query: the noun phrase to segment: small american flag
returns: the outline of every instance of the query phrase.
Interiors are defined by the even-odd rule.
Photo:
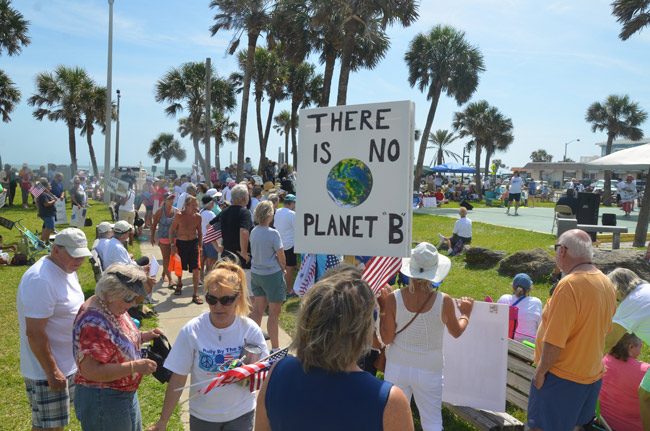
[[[340,260],[338,256],[336,255],[327,255],[325,269],[326,271],[330,269],[335,268],[340,265]]]
[[[252,377],[250,387],[252,392],[261,386],[261,384],[268,374],[268,371],[274,363],[284,358],[288,353],[288,347],[274,353],[267,357],[253,364],[245,365],[235,368],[219,374],[210,382],[206,388],[199,391],[200,393],[205,394],[209,393],[212,389],[229,384],[238,382],[247,378]]]
[[[362,275],[362,279],[366,281],[375,295],[378,295],[380,288],[386,284],[389,279],[395,275],[401,266],[401,258],[393,257],[375,256],[368,261]]]
[[[206,230],[206,234],[203,238],[203,242],[204,244],[208,244],[214,241],[216,241],[222,238],[222,233],[220,227],[221,226],[214,226],[210,224],[209,223]]]
[[[316,256],[313,254],[305,254],[303,257],[301,266],[294,283],[293,290],[296,294],[302,297],[311,287],[314,284],[317,270]]]
[[[39,183],[38,182],[35,186],[31,187],[29,191],[34,197],[34,199],[38,198],[45,190],[45,186],[44,188],[43,185]]]

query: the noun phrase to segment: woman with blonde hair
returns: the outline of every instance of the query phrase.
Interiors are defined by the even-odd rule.
[[[147,332],[139,331],[127,312],[136,302],[141,302],[147,294],[145,287],[147,276],[143,270],[136,266],[117,263],[110,266],[97,283],[94,295],[83,304],[75,320],[73,332],[73,352],[79,370],[75,378],[75,391],[74,402],[76,414],[83,429],[100,431],[118,429],[128,431],[138,431],[143,428],[139,403],[136,391],[144,375],[153,373],[156,369],[156,362],[141,358],[141,344],[159,336],[163,333],[157,328]]]
[[[448,332],[457,339],[467,328],[474,301],[466,297],[454,300],[450,296],[432,289],[432,284],[438,284],[442,282],[451,268],[451,261],[445,256],[441,255],[433,245],[424,242],[419,244],[412,250],[411,257],[403,259],[400,272],[409,278],[409,285],[393,292],[388,289],[383,290],[378,301],[380,308],[380,334],[383,342],[387,344],[386,357],[385,379],[400,387],[409,401],[413,394],[419,409],[423,431],[442,430],[442,418],[441,413],[443,378],[442,374],[443,362],[443,332],[446,326]],[[456,306],[461,315],[456,318]]]
[[[191,384],[207,381],[224,371],[231,360],[243,357],[245,348],[258,350],[261,357],[268,356],[268,350],[261,330],[257,324],[247,316],[250,311],[249,296],[245,274],[241,266],[228,262],[220,262],[205,276],[204,283],[206,291],[205,300],[209,305],[209,311],[191,320],[182,328],[164,365],[168,369],[173,373],[167,388],[160,420],[149,430],[165,430],[168,422],[181,395],[181,391],[176,390],[186,385],[187,376],[191,374]],[[244,431],[253,429],[253,422],[256,400],[249,388],[236,384],[230,384],[189,399],[190,431],[219,429]]]
[[[274,365],[259,394],[255,427],[256,431],[279,430],[308,430],[312,431],[349,430],[362,430],[408,431],[413,429],[410,407],[402,391],[397,387],[385,381],[381,381],[357,367],[357,359],[370,348],[374,331],[373,314],[375,299],[366,282],[354,277],[353,271],[329,273],[311,288],[303,298],[296,325],[296,334],[292,346],[296,352],[296,357],[288,356]]]

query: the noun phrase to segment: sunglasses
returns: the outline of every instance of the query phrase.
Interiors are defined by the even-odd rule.
[[[562,244],[555,244],[554,247],[555,252],[557,252],[559,248],[565,247],[565,248],[567,247]]]
[[[205,296],[206,302],[210,305],[215,305],[219,303],[224,306],[230,306],[235,302],[238,297],[239,293],[229,296],[224,296],[220,297],[212,295],[208,293]]]

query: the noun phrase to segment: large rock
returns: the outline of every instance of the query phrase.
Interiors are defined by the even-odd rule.
[[[619,267],[626,268],[633,271],[643,279],[650,281],[650,263],[644,259],[645,250],[627,249],[618,249],[616,250],[596,250],[593,258],[593,262],[600,270],[606,274]]]
[[[466,250],[466,253],[465,261],[468,266],[476,268],[490,268],[494,266],[506,256],[506,253],[502,251],[496,251],[481,247],[471,247]]]
[[[540,248],[517,252],[505,258],[500,262],[498,270],[500,274],[512,277],[518,273],[526,273],[535,281],[542,281],[548,278],[555,267],[555,260],[548,252]]]

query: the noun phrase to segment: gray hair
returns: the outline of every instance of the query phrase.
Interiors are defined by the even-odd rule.
[[[558,243],[563,245],[566,248],[568,255],[576,259],[583,259],[589,261],[591,261],[593,257],[593,245],[590,236],[584,231],[576,229],[572,229],[563,233],[558,239]]]
[[[272,193],[268,195],[267,200],[272,202],[274,206],[277,206],[279,203],[279,198],[278,194],[274,193]]]
[[[607,275],[619,293],[621,298],[623,299],[640,285],[643,284],[647,284],[648,282],[639,277],[635,272],[625,268],[616,268]]]
[[[270,217],[273,217],[274,213],[274,209],[273,204],[269,201],[263,201],[258,204],[255,209],[254,214],[254,220],[256,224],[261,224]]]
[[[106,302],[110,302],[118,298],[122,298],[135,293],[114,274],[119,273],[127,277],[134,282],[140,281],[144,284],[147,280],[147,276],[143,270],[137,266],[120,263],[115,263],[108,267],[96,284],[95,293],[98,298]]]
[[[248,189],[246,185],[240,184],[236,184],[238,185],[234,186],[231,192],[231,203],[237,205],[245,205],[247,201],[248,197]]]

